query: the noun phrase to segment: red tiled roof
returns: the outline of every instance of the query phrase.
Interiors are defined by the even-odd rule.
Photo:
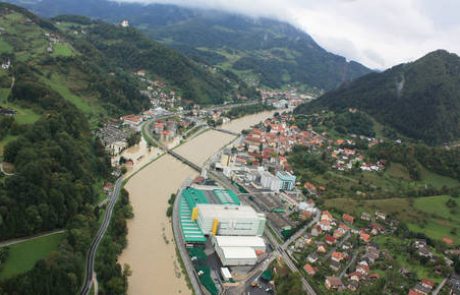
[[[432,281],[428,279],[422,279],[421,282],[423,284],[431,287],[432,289],[435,285],[436,284]]]
[[[346,213],[342,215],[342,217],[345,222],[352,223],[354,222],[354,217]]]
[[[308,274],[313,275],[316,273],[316,269],[312,266],[310,264],[306,264],[304,267],[304,269]]]

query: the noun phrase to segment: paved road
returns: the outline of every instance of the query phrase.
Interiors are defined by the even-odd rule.
[[[342,279],[342,278],[346,273],[346,271],[350,268],[352,264],[354,264],[358,256],[358,250],[356,250],[353,252],[353,256],[352,258],[346,266],[342,271],[339,276],[340,279]]]
[[[271,232],[267,230],[265,233],[268,238],[273,245],[275,245],[275,249],[280,253],[285,263],[292,272],[299,272],[299,270],[295,264],[292,261],[290,257],[287,252],[283,248],[274,237]],[[318,294],[315,291],[308,282],[303,276],[301,276],[301,280],[303,289],[310,295],[314,295]]]
[[[325,255],[322,259],[323,262],[328,260],[334,252],[344,244],[351,236],[350,231],[348,231],[345,235],[343,239],[334,247]]]
[[[287,249],[289,245],[299,238],[300,237],[311,227],[319,221],[320,217],[320,212],[318,209],[315,214],[315,217],[306,225],[301,229],[298,231],[293,235],[282,245],[283,249]]]
[[[432,293],[432,295],[437,295],[444,286],[446,284],[447,280],[447,278],[444,278],[443,280]]]
[[[1,242],[0,243],[0,248],[3,247],[9,246],[36,239],[57,234],[60,234],[65,232],[65,230],[57,230],[49,232],[22,238],[14,239]]]
[[[88,295],[91,289],[94,273],[94,266],[97,250],[107,230],[110,223],[111,218],[113,214],[113,210],[119,197],[123,182],[123,177],[120,177],[116,182],[107,207],[104,215],[104,219],[97,232],[97,233],[90,246],[90,248],[87,253],[86,262],[86,269],[84,282],[82,287],[80,291],[80,295]]]

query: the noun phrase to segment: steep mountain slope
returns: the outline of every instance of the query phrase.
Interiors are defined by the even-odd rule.
[[[439,144],[460,139],[460,58],[456,55],[439,49],[414,62],[396,66],[382,73],[373,73],[356,80],[334,91],[328,93],[311,103],[300,106],[296,111],[302,113],[315,109],[326,107],[335,110],[350,108],[357,108],[365,111],[382,123],[387,124],[408,137],[421,140],[430,144]]]
[[[248,83],[276,88],[289,84],[298,84],[327,90],[335,88],[344,82],[354,79],[371,71],[357,62],[347,62],[344,58],[326,51],[316,44],[310,36],[286,23],[267,19],[254,19],[223,12],[187,9],[169,5],[160,5],[120,4],[104,0],[83,0],[78,2],[71,0],[55,1],[51,0],[33,1],[9,0],[19,2],[38,13],[49,17],[68,13],[88,16],[115,22],[126,19],[155,39],[174,47],[189,56],[234,72]]]

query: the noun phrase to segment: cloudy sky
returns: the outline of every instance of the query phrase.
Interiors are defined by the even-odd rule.
[[[414,60],[431,51],[441,48],[460,54],[460,0],[455,0],[117,0],[123,2],[166,3],[216,9],[240,13],[256,17],[271,17],[286,21],[306,31],[323,47],[330,51],[344,56],[350,59],[359,61],[372,68],[384,69],[399,63]]]

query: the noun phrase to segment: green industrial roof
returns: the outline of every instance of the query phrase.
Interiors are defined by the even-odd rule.
[[[188,205],[189,208],[191,209],[195,208],[197,204],[208,204],[209,202],[204,193],[200,190],[192,188],[188,188],[183,191],[182,196],[186,201]]]
[[[192,210],[190,209],[192,208],[204,198],[205,199],[204,195],[201,191],[193,189],[188,189],[183,192],[180,200],[179,207],[179,218],[181,229],[184,239],[186,243],[205,243],[207,240],[202,231],[199,227],[197,223],[191,219]],[[189,207],[192,203],[193,207]]]
[[[235,193],[231,190],[228,190],[216,189],[214,190],[213,191],[214,195],[218,198],[220,203],[225,205],[230,204],[240,205],[241,203],[239,199]]]

